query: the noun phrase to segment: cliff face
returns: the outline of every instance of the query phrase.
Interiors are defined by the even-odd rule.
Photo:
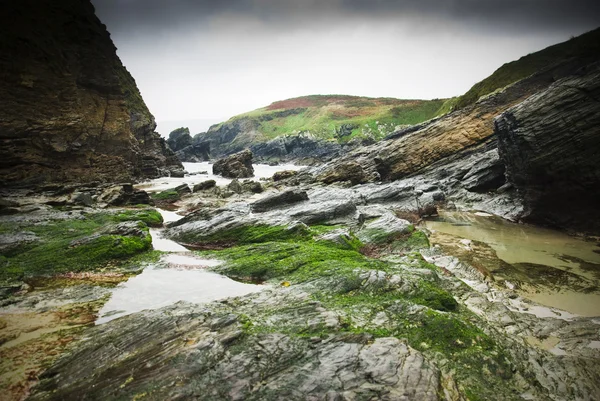
[[[0,141],[0,168],[3,186],[32,186],[50,182],[130,181],[137,178],[158,176],[166,169],[181,169],[181,165],[164,141],[154,130],[156,125],[142,98],[133,79],[116,55],[116,50],[104,25],[99,21],[89,0],[24,0],[16,2],[2,2],[0,13]]]
[[[506,166],[507,180],[513,184],[523,199],[526,209],[523,218],[534,222],[557,225],[587,231],[600,232],[600,63],[584,69],[574,76],[557,81],[546,90],[532,96],[525,101],[508,110],[495,120],[500,155]]]

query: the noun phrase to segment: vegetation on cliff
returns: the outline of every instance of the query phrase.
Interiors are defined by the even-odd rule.
[[[371,136],[379,140],[397,126],[416,124],[437,116],[446,99],[422,100],[406,100],[390,98],[373,98],[353,96],[331,95],[313,95],[274,102],[266,107],[233,117],[229,121],[245,117],[254,119],[259,122],[259,131],[265,138],[272,139],[281,135],[303,132],[308,132],[322,139],[337,139],[341,141],[346,141],[356,136],[361,137]]]
[[[596,59],[600,53],[600,28],[574,38],[565,42],[554,45],[522,57],[518,60],[507,63],[498,68],[492,75],[477,83],[468,91],[457,99],[455,103],[455,108],[460,109],[476,102],[479,98],[511,84],[539,71],[544,70],[571,59],[578,59],[592,61]]]

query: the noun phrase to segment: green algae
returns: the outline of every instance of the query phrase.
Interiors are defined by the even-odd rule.
[[[143,209],[139,210],[126,210],[121,212],[114,216],[114,221],[141,221],[150,227],[160,227],[163,223],[163,219],[161,214],[157,210],[153,209]]]
[[[180,200],[181,197],[179,193],[173,189],[168,189],[170,190],[167,190],[151,194],[152,199],[158,201],[169,201],[174,202]]]
[[[417,250],[430,246],[427,236],[418,230],[385,244],[385,252],[402,255],[399,263],[366,257],[360,251],[363,246],[345,247],[339,243],[302,237],[287,241],[274,241],[236,246],[222,250],[209,252],[212,256],[226,260],[225,264],[215,268],[219,273],[242,280],[281,282],[292,285],[301,285],[311,293],[309,300],[287,301],[283,304],[244,312],[239,321],[244,334],[234,346],[243,349],[244,338],[271,333],[279,333],[298,338],[323,339],[335,338],[340,341],[370,341],[369,338],[394,337],[401,339],[433,360],[442,362],[441,369],[453,376],[468,399],[488,399],[512,377],[515,369],[503,345],[498,343],[493,336],[478,327],[485,327],[474,314],[461,307],[444,285],[440,269],[424,260]],[[328,325],[318,319],[320,311],[334,312],[338,317],[339,325]],[[372,284],[365,278],[365,274],[376,271],[385,273],[385,278]],[[326,233],[340,227],[310,227],[313,235]],[[408,286],[394,286],[389,284],[390,275],[399,276]]]
[[[343,276],[352,274],[355,269],[369,270],[385,268],[387,263],[367,258],[355,250],[347,249],[342,249],[326,242],[305,241],[303,242],[270,242],[234,247],[212,253],[216,258],[224,259],[229,262],[217,268],[220,273],[239,279],[249,279],[253,281],[262,281],[276,278],[296,283],[331,275]]]
[[[62,273],[92,271],[108,265],[120,264],[137,255],[150,251],[152,239],[146,223],[157,224],[159,213],[153,210],[127,210],[115,214],[110,212],[85,214],[66,220],[49,220],[42,223],[18,223],[2,226],[2,233],[30,232],[36,235],[36,242],[22,243],[0,257],[0,282],[7,282],[39,276],[46,276]],[[114,225],[125,221],[136,221],[140,235],[121,235],[113,232]]]

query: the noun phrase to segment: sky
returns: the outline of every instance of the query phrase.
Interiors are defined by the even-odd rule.
[[[163,135],[180,126],[187,125],[193,134],[204,131],[212,124],[283,99],[312,94],[340,94],[411,99],[445,98],[460,95],[505,63],[600,26],[600,1],[578,0],[211,0],[92,0],[99,18],[108,28],[120,58],[136,80],[143,97],[158,123],[158,130]]]

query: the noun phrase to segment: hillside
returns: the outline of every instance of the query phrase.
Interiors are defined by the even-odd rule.
[[[498,68],[492,75],[477,83],[463,95],[457,98],[454,108],[461,109],[476,102],[479,98],[505,87],[534,73],[550,69],[554,66],[572,59],[577,59],[582,62],[595,60],[600,52],[600,27],[585,34],[572,38],[568,41],[551,46],[537,52],[526,55],[518,60],[507,63]]]
[[[312,95],[274,102],[270,105],[253,111],[232,117],[228,121],[214,125],[207,132],[195,136],[192,146],[184,151],[183,148],[175,148],[182,161],[193,161],[201,156],[192,149],[210,149],[210,154],[213,158],[250,148],[258,159],[269,162],[273,161],[300,160],[307,163],[324,161],[336,156],[344,149],[352,149],[365,144],[377,142],[394,131],[431,119],[449,110],[447,99],[422,100],[406,100],[390,98],[374,98],[339,95]]]
[[[244,118],[256,119],[259,123],[258,131],[267,139],[272,139],[278,136],[305,132],[309,132],[321,139],[337,139],[344,142],[356,137],[380,139],[399,126],[413,125],[437,116],[446,99],[422,100],[406,100],[391,98],[375,98],[339,95],[312,95],[273,102],[271,105],[247,113],[232,117],[228,122]],[[223,124],[217,124],[217,129]]]

